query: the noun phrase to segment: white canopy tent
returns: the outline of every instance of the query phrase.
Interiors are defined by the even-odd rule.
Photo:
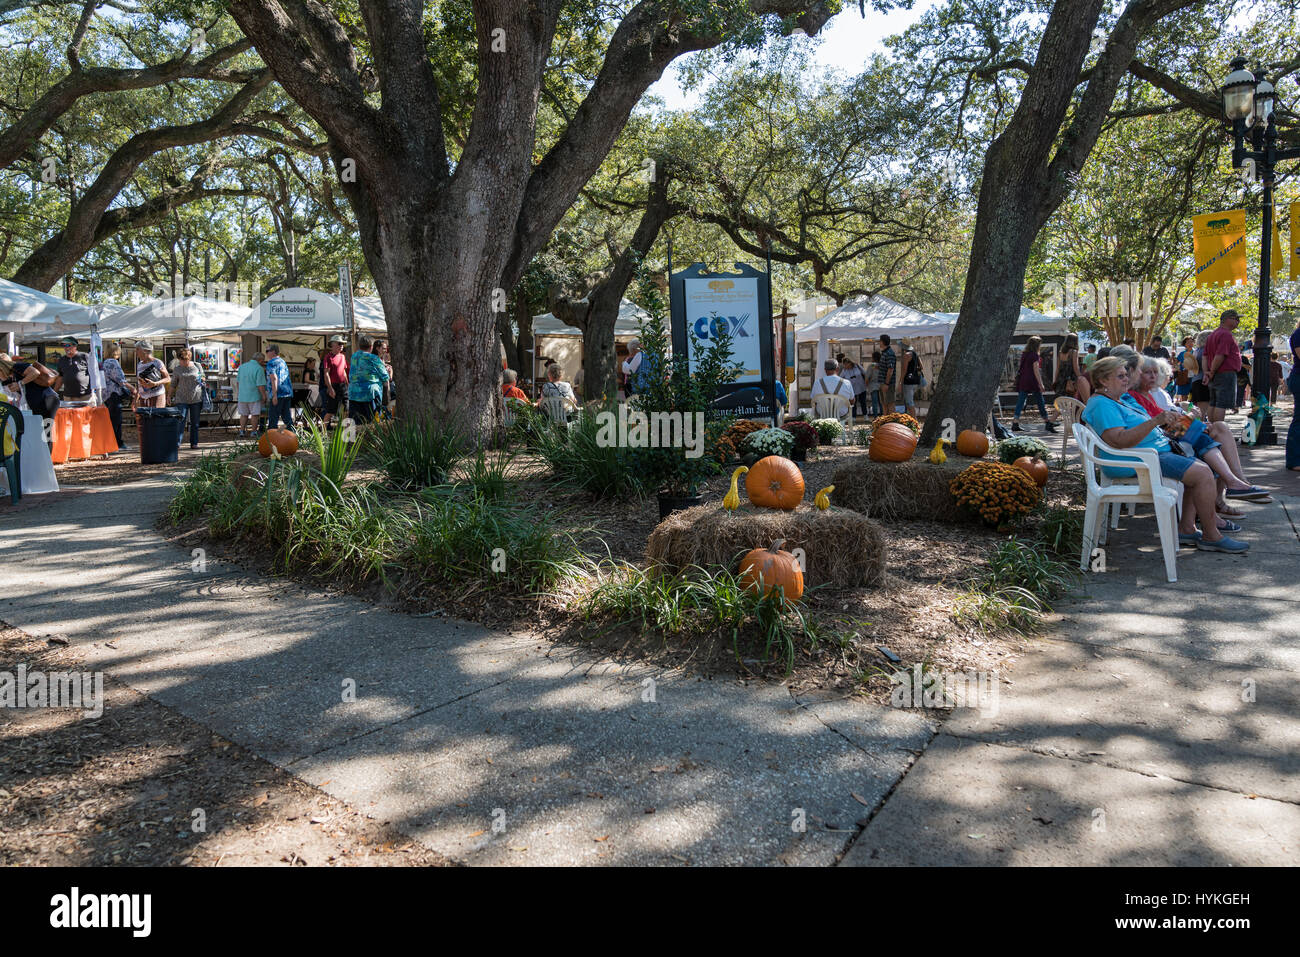
[[[60,336],[88,329],[97,319],[96,308],[77,303],[0,278],[0,338],[0,347],[9,352],[13,351],[13,339],[28,340],[46,334]]]
[[[182,298],[149,300],[106,317],[99,324],[100,337],[107,340],[121,339],[132,340],[178,337],[193,340],[231,332],[245,320],[248,314],[247,307],[228,302],[191,296]]]
[[[315,335],[346,332],[346,324],[340,299],[334,295],[306,288],[294,287],[277,292],[265,299],[250,311],[246,311],[244,320],[234,331],[245,334],[300,333]],[[388,335],[383,305],[377,297],[354,297],[353,304],[356,331]]]
[[[1015,330],[1015,335],[1020,336],[1038,335],[1043,337],[1052,336],[1063,336],[1069,334],[1069,324],[1066,316],[1044,314],[1026,306],[1022,306]],[[955,325],[959,313],[934,313],[936,317]]]
[[[910,308],[880,294],[867,299],[855,300],[796,331],[796,342],[818,342],[816,368],[822,369],[829,353],[828,342],[832,340],[870,340],[887,333],[892,339],[942,335],[946,349],[954,322]]]
[[[649,313],[629,300],[623,299],[620,305],[619,314],[615,322],[614,330],[615,338],[634,337],[639,334],[640,323],[649,318]],[[582,331],[576,327],[567,325],[550,313],[546,313],[533,317],[533,337],[582,337]]]

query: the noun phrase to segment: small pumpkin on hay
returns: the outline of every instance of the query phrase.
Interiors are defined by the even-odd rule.
[[[802,570],[795,555],[780,549],[785,540],[779,540],[767,549],[755,549],[746,554],[740,563],[740,577],[748,591],[766,595],[778,587],[782,589],[784,602],[791,605],[801,598],[804,588],[804,580]]]
[[[795,509],[803,498],[805,490],[805,482],[802,473],[794,462],[781,456],[769,455],[756,462],[745,476],[746,493],[753,504],[766,508],[780,509],[788,511]]]

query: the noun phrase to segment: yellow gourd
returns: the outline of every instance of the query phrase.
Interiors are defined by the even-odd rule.
[[[929,456],[929,462],[938,465],[946,462],[947,458],[943,448],[947,440],[940,438]]]
[[[733,473],[730,485],[730,489],[723,499],[723,508],[731,513],[739,507],[740,502],[738,482],[741,475],[745,474],[750,470],[745,466],[740,466]]]
[[[829,494],[834,491],[835,486],[831,485],[820,490],[814,497],[814,506],[821,511],[825,511],[830,507]]]

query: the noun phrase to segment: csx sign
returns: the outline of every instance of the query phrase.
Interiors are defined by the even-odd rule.
[[[723,330],[729,327],[732,338],[746,338],[751,336],[747,329],[747,321],[751,317],[747,314],[739,317],[729,316],[700,317],[695,321],[694,328],[695,335],[700,339],[716,338]]]

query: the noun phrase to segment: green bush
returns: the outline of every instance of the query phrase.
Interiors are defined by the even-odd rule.
[[[838,419],[832,418],[816,419],[812,423],[818,434],[820,445],[830,445],[846,432],[846,428]]]
[[[568,428],[552,426],[541,429],[536,435],[535,451],[544,459],[556,477],[566,486],[581,489],[601,498],[623,498],[643,495],[645,489],[630,452],[601,436],[599,412],[611,412],[617,416],[617,403],[612,402],[583,411]]]
[[[464,431],[454,424],[436,421],[430,416],[398,419],[375,424],[368,431],[366,460],[385,474],[393,485],[399,488],[421,488],[445,483],[451,470],[464,455],[467,444]]]
[[[745,588],[738,575],[726,569],[708,570],[693,568],[674,576],[658,574],[627,563],[608,563],[597,569],[597,583],[580,603],[586,620],[614,619],[617,624],[633,624],[643,631],[676,635],[697,635],[717,631],[730,634],[738,658],[742,644],[749,648],[761,644],[763,660],[783,659],[787,672],[792,669],[800,639],[807,638],[814,645],[817,637],[797,607],[786,607],[779,590],[762,596]]]

